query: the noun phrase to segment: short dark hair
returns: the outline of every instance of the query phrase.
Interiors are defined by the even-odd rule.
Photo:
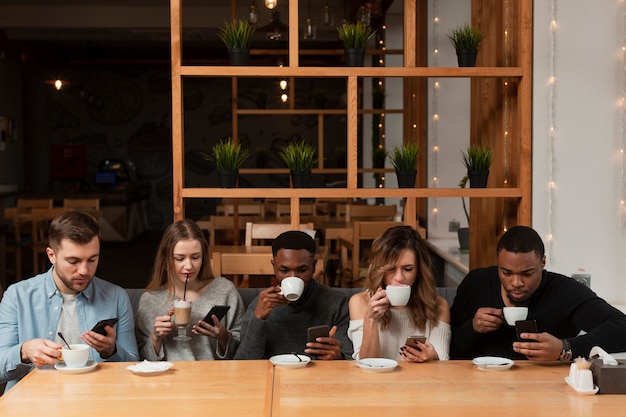
[[[98,221],[89,213],[78,211],[67,211],[60,214],[50,223],[48,235],[49,246],[55,250],[59,247],[63,239],[68,239],[73,242],[82,245],[90,243],[94,237],[100,238],[100,227]]]
[[[315,254],[316,244],[313,238],[308,234],[301,231],[291,230],[282,233],[273,240],[272,245],[272,255],[275,257],[280,249],[307,250],[312,256]]]
[[[497,246],[497,254],[499,254],[502,249],[513,253],[524,253],[535,252],[541,260],[545,255],[545,248],[542,239],[536,231],[530,227],[526,226],[514,226],[509,228],[500,239]]]

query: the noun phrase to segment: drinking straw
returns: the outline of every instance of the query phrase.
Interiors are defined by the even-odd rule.
[[[183,300],[186,300],[186,289],[188,280],[188,276],[187,275],[184,287]]]

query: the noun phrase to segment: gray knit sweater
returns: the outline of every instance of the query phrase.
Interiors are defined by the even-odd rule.
[[[241,329],[241,342],[234,359],[263,359],[279,354],[292,352],[303,353],[307,342],[307,331],[309,327],[321,325],[337,326],[336,338],[341,342],[343,357],[347,359],[351,357],[353,350],[352,344],[347,335],[349,321],[348,300],[349,296],[334,289],[312,281],[299,301],[274,308],[266,320],[260,320],[253,314],[258,301],[258,297],[254,299],[248,307],[243,319]]]
[[[213,305],[231,305],[230,309],[222,321],[223,325],[232,333],[225,352],[218,352],[218,344],[216,339],[201,335],[193,334],[189,325],[188,334],[192,339],[187,342],[179,342],[172,339],[177,333],[176,328],[164,340],[160,355],[156,354],[149,337],[154,327],[155,318],[166,313],[169,309],[172,303],[169,292],[164,290],[145,292],[140,298],[136,321],[136,336],[141,359],[154,360],[201,360],[224,359],[232,358],[239,343],[241,319],[244,313],[244,306],[241,297],[231,281],[222,277],[216,277],[200,296],[192,305],[191,318],[191,323],[194,324],[203,319]]]

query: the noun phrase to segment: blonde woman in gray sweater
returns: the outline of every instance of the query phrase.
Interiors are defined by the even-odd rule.
[[[192,220],[182,220],[172,224],[165,230],[156,256],[152,277],[140,299],[136,320],[136,333],[139,352],[142,359],[153,360],[198,360],[231,359],[239,345],[241,320],[245,310],[242,299],[232,282],[222,277],[215,277],[211,269],[208,243],[200,228]],[[191,341],[179,341],[172,339],[177,333],[175,324],[172,319],[174,313],[173,302],[182,298],[191,301]],[[227,305],[231,307],[222,320],[213,315],[209,321],[204,321],[205,316],[214,305]]]

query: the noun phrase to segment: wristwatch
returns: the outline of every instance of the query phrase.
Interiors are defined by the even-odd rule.
[[[570,344],[567,339],[562,339],[563,348],[561,353],[559,357],[559,360],[563,362],[569,362],[572,358],[572,352]]]

